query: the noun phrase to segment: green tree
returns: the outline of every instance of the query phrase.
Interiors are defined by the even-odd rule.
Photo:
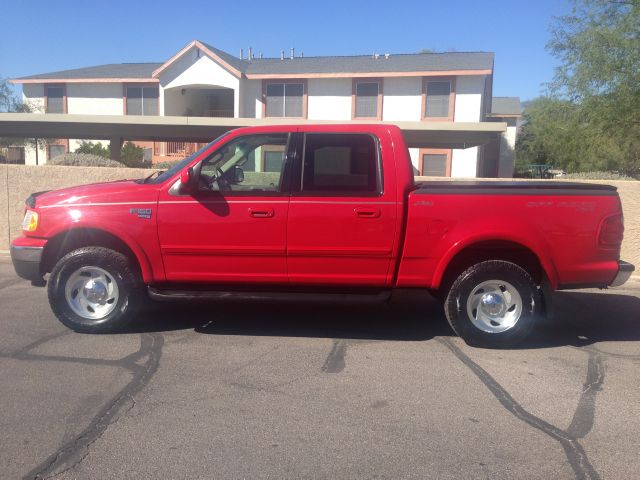
[[[130,142],[126,142],[122,148],[120,161],[124,164],[129,167],[136,168],[145,168],[149,166],[144,160],[144,149],[135,145],[134,143]]]
[[[144,149],[131,142],[126,142],[121,149],[121,155],[120,162],[128,167],[137,168],[145,168],[149,166],[147,162],[144,161]],[[92,154],[106,158],[110,158],[110,146],[104,146],[100,143],[95,143],[88,141],[82,141],[79,147],[75,149],[75,153]]]
[[[80,146],[76,148],[75,153],[91,154],[99,156],[106,158],[110,158],[110,148],[102,145],[101,143],[94,143],[90,141],[81,141]]]
[[[619,170],[624,158],[624,150],[614,137],[602,134],[598,126],[593,123],[580,105],[569,100],[546,97],[541,97],[528,103],[523,115],[525,122],[518,137],[516,147],[517,171],[526,171],[529,164],[546,164],[572,173],[588,171],[608,171]]]
[[[0,79],[0,112],[7,112],[11,111],[14,97],[6,79]]]
[[[613,139],[620,148],[622,154],[617,166],[620,170],[636,175],[640,173],[640,0],[573,0],[572,14],[556,18],[552,26],[552,38],[547,47],[560,61],[553,81],[549,86],[552,96],[569,100],[579,107],[579,119],[588,125],[594,135],[599,135],[605,143]]]

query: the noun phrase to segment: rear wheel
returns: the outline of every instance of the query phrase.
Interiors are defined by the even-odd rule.
[[[55,315],[65,326],[79,332],[94,333],[111,332],[123,328],[131,319],[134,308],[138,306],[140,298],[140,282],[127,257],[121,253],[102,247],[86,247],[72,251],[59,260],[53,269],[48,284],[48,295],[50,304]]]
[[[498,260],[492,260],[479,263],[469,268],[459,275],[450,287],[445,302],[445,314],[452,329],[470,345],[489,347],[512,347],[522,341],[531,331],[539,315],[541,304],[541,298],[538,287],[530,274],[519,266],[510,262]]]

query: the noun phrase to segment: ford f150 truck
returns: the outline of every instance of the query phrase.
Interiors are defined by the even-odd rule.
[[[111,332],[135,318],[133,313],[145,294],[156,300],[187,298],[274,298],[317,299],[332,295],[350,299],[386,299],[394,289],[426,289],[443,300],[446,316],[454,331],[472,345],[511,346],[525,338],[549,304],[549,292],[557,289],[619,285],[630,276],[634,266],[618,260],[624,231],[621,203],[614,187],[584,183],[431,181],[415,183],[411,160],[400,129],[390,125],[352,125],[258,126],[230,131],[166,171],[144,179],[95,184],[33,194],[27,199],[22,236],[12,241],[11,254],[17,274],[42,286],[48,273],[48,295],[53,312],[68,328],[84,332]]]

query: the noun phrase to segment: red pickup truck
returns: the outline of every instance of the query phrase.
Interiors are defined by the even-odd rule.
[[[438,294],[453,330],[471,344],[508,347],[522,340],[549,306],[549,293],[555,289],[620,285],[630,276],[634,266],[618,260],[624,231],[621,204],[614,186],[552,182],[415,182],[410,157],[400,129],[389,125],[346,125],[273,126],[238,129],[225,134],[165,172],[142,179],[96,184],[32,194],[27,200],[22,236],[12,241],[11,254],[17,274],[43,286],[48,272],[48,295],[54,313],[68,328],[85,332],[110,332],[130,321],[144,294],[155,300],[201,298],[289,298],[315,300],[329,296],[342,299],[388,299],[393,289],[424,289]]]

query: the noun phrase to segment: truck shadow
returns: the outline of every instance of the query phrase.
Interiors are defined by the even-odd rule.
[[[338,304],[246,303],[197,302],[156,304],[141,314],[133,326],[121,333],[163,332],[190,329],[202,334],[219,335],[297,337],[366,340],[407,341],[422,341],[442,336],[454,336],[453,332],[448,325],[439,302],[426,294],[406,296],[386,304],[355,306]],[[640,341],[640,298],[630,295],[571,291],[555,293],[553,318],[542,321],[526,342],[517,348],[524,349],[547,348],[562,346],[582,346],[603,341]]]

